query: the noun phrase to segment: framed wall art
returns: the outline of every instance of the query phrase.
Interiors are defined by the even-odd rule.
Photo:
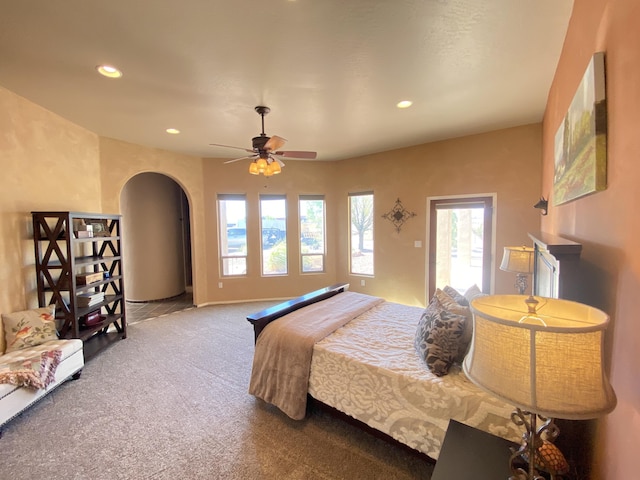
[[[594,54],[584,74],[568,110],[555,135],[555,160],[553,190],[554,205],[559,205],[595,192],[606,189],[607,173],[607,114],[605,88],[605,60],[603,51]]]
[[[85,223],[92,226],[93,236],[96,237],[107,237],[111,235],[110,233],[109,224],[107,219],[86,219]]]

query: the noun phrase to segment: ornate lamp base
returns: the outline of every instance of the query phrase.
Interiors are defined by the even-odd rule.
[[[569,472],[569,466],[564,456],[553,443],[559,434],[559,429],[551,418],[546,418],[517,408],[511,415],[511,419],[516,425],[525,427],[525,431],[520,448],[513,452],[509,460],[512,474],[509,480],[546,480],[540,475],[540,471],[549,473],[550,480],[554,480]],[[517,466],[516,462],[520,457],[528,463],[528,471]],[[542,421],[541,425],[537,425],[538,420]]]
[[[527,289],[528,283],[527,278],[527,274],[523,273],[518,273],[516,276],[516,281],[515,286],[518,291],[520,295],[524,295],[524,294]]]

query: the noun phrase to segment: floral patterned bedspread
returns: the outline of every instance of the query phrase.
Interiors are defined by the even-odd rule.
[[[468,425],[519,443],[522,432],[512,422],[510,417],[513,407],[484,392],[467,379],[459,366],[454,366],[448,375],[439,378],[431,373],[415,351],[413,339],[423,308],[386,302],[375,307],[336,331],[314,346],[309,383],[309,392],[314,398],[351,416],[417,450],[437,460],[450,418]]]

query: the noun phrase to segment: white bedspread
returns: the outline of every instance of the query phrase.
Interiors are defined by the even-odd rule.
[[[510,417],[513,407],[482,391],[468,380],[460,369],[455,365],[449,375],[440,378],[432,374],[414,350],[414,336],[422,308],[386,302],[375,307],[320,341],[314,346],[309,383],[309,392],[314,398],[351,416],[411,447],[437,460],[450,418],[519,443],[522,432],[511,422]]]

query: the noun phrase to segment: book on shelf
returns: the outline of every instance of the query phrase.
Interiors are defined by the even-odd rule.
[[[103,301],[106,295],[102,292],[88,292],[80,294],[76,296],[78,306],[83,307],[88,307],[99,303]]]
[[[97,298],[99,299],[87,300],[79,300],[77,303],[79,307],[90,307],[101,303],[104,299],[105,298]]]

